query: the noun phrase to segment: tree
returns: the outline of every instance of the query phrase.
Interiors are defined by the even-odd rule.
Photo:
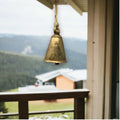
[[[5,103],[4,102],[0,102],[0,112],[5,113],[9,112],[8,111],[6,107],[5,108]]]

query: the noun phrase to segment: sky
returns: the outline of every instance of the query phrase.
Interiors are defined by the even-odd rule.
[[[52,10],[40,3],[36,0],[0,0],[0,33],[7,33],[29,35],[49,36],[52,36],[53,34],[54,20],[54,10]],[[64,37],[78,38],[82,39],[87,40],[87,24],[88,26],[87,17],[87,13],[83,13],[83,15],[82,16],[75,11],[71,6],[67,5],[62,5],[58,7],[58,21],[60,28],[60,34]]]

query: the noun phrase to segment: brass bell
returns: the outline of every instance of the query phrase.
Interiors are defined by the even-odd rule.
[[[51,38],[47,51],[45,58],[44,62],[45,60],[45,62],[60,63],[65,63],[66,62],[66,58],[65,54],[64,47],[63,43],[62,38],[60,35],[54,34]]]
[[[62,38],[59,33],[60,33],[59,24],[58,26],[57,17],[57,5],[55,5],[55,20],[54,31],[54,35],[52,36],[48,47],[44,61],[47,62],[51,62],[56,64],[63,63],[67,62],[66,59],[65,53],[64,46]]]

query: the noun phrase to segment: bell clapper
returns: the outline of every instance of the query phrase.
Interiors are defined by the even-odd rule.
[[[55,65],[59,65],[59,63],[55,63]]]

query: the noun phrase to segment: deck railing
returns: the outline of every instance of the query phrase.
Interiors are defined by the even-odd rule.
[[[29,117],[29,115],[37,114],[41,114],[56,113],[75,112],[74,113],[74,119],[84,119],[85,117],[85,98],[89,97],[88,96],[89,90],[85,89],[78,89],[74,90],[67,90],[61,91],[45,92],[34,92],[36,93],[31,92],[27,93],[12,92],[6,93],[8,92],[1,92],[0,95],[0,102],[8,102],[13,101],[18,102],[18,106],[19,112],[17,113],[6,113],[0,114],[0,116],[17,116],[18,114],[20,120],[21,119],[28,119]],[[28,109],[28,101],[40,100],[44,100],[59,99],[63,99],[63,98],[65,99],[70,98],[74,98],[74,110],[70,110],[54,111],[47,111],[45,112],[46,111],[38,112],[29,112]]]

